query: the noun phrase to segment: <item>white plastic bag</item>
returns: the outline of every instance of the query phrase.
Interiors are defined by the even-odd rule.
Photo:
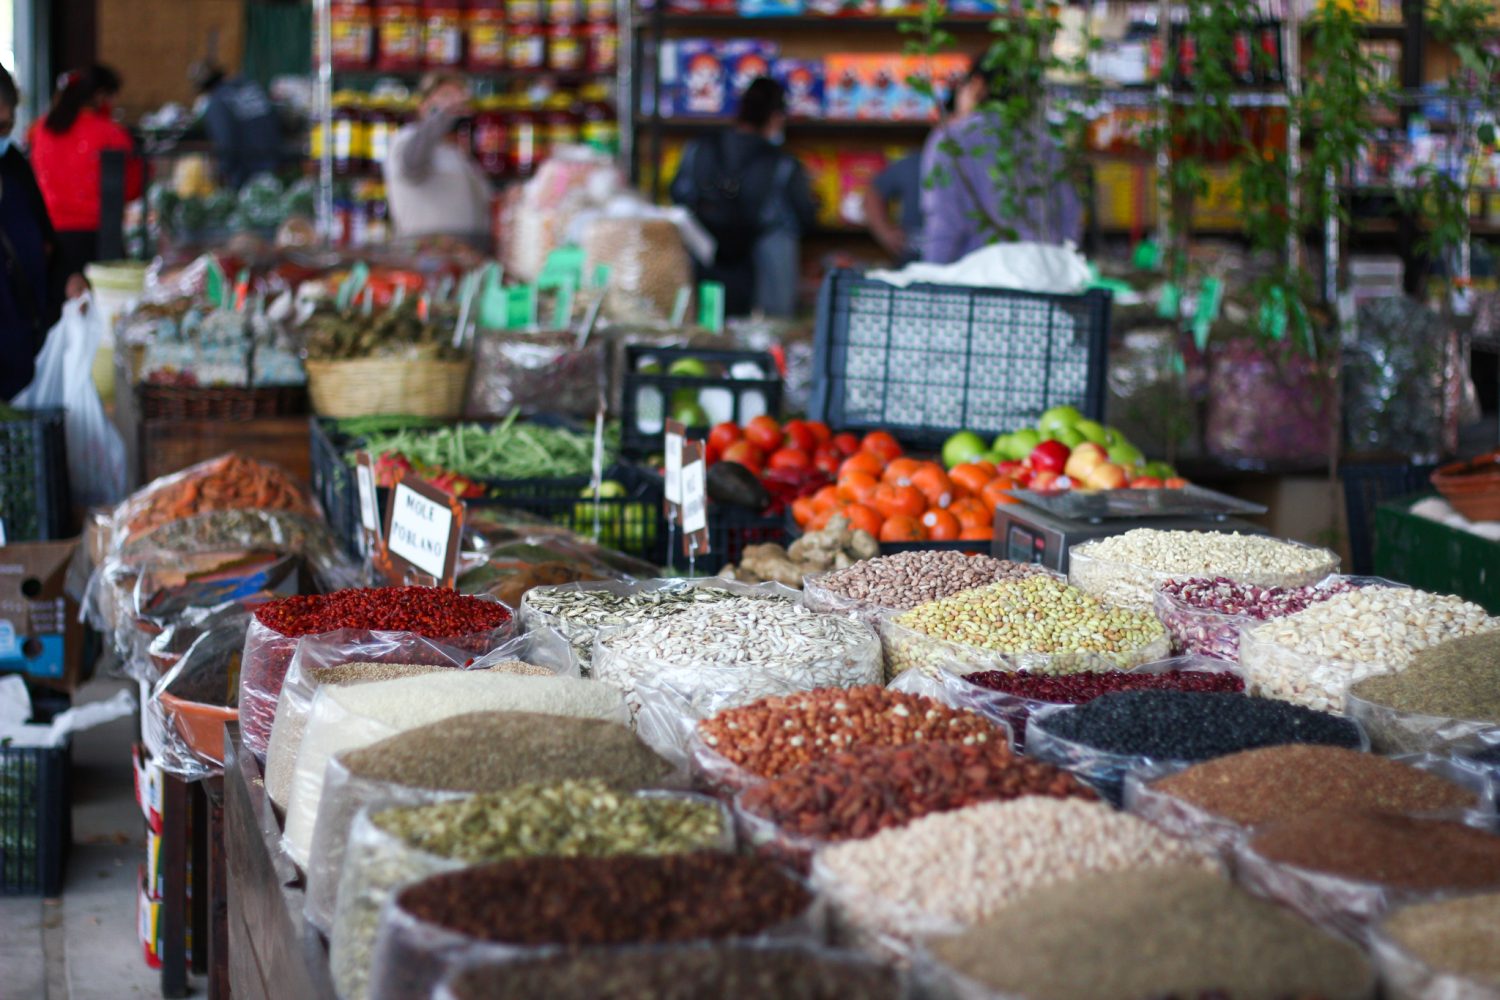
[[[92,375],[94,357],[105,337],[102,311],[93,306],[91,296],[66,302],[60,321],[52,328],[37,358],[34,381],[12,401],[15,406],[25,408],[63,407],[66,411],[65,424],[70,484],[74,503],[87,507],[116,503],[126,490],[126,455],[122,437],[107,417]]]

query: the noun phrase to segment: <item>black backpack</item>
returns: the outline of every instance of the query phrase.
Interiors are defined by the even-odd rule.
[[[766,207],[765,200],[753,200],[745,196],[745,182],[754,166],[775,152],[773,147],[762,145],[738,162],[734,162],[726,150],[726,135],[720,135],[717,139],[696,145],[690,169],[695,198],[689,206],[700,223],[717,241],[716,263],[722,265],[748,259],[763,229],[762,216]],[[774,197],[775,191],[763,192],[762,199]]]

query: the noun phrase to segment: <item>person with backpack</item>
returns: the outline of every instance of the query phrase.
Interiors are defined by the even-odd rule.
[[[796,312],[800,265],[800,237],[812,227],[816,213],[806,171],[797,159],[780,148],[787,115],[784,88],[770,77],[753,80],[740,97],[735,126],[711,137],[689,143],[669,189],[674,202],[689,209],[718,244],[713,264],[698,266],[698,281],[717,281],[724,285],[726,315],[737,316],[756,311],[769,316],[792,316]]]

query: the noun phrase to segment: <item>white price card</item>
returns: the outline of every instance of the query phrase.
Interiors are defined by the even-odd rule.
[[[355,471],[361,524],[364,529],[377,538],[380,533],[380,521],[377,500],[376,481],[374,471],[367,452],[359,452]]]
[[[682,507],[683,529],[686,535],[706,530],[707,525],[706,510],[706,468],[703,459],[697,458],[682,467],[682,486],[683,496]]]
[[[453,540],[454,512],[443,503],[423,495],[403,480],[394,487],[387,548],[390,554],[403,560],[411,566],[440,580],[447,578],[450,561],[450,545]]]

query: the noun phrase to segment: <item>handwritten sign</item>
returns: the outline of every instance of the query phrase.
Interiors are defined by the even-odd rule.
[[[385,550],[388,576],[406,578],[408,570],[428,577],[444,586],[452,586],[455,580],[464,510],[461,502],[419,478],[403,475],[394,486],[387,514]]]
[[[663,454],[664,462],[664,511],[670,525],[680,525],[680,511],[682,500],[682,450],[685,440],[686,428],[680,421],[668,419],[664,424],[665,429]]]
[[[683,531],[683,552],[691,558],[708,553],[709,549],[709,539],[707,526],[706,466],[703,443],[699,441],[688,441],[682,446],[682,503],[681,512]]]

